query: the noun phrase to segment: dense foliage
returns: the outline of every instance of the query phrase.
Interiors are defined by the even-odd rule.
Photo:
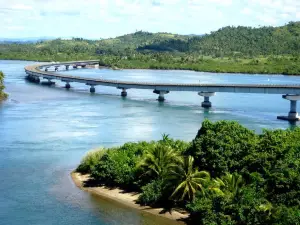
[[[300,75],[300,22],[291,22],[283,27],[263,27],[259,28],[243,27],[225,27],[215,32],[208,34],[199,36],[187,35],[179,35],[167,33],[152,33],[139,31],[135,33],[108,39],[96,40],[87,40],[80,38],[74,38],[71,40],[65,40],[59,39],[48,41],[41,41],[37,43],[20,43],[0,44],[0,59],[15,59],[45,61],[63,61],[87,59],[100,59],[101,63],[106,66],[122,68],[163,69],[178,69],[213,72],[252,73],[263,73],[296,75]]]
[[[7,98],[7,94],[3,91],[5,87],[4,84],[4,76],[3,72],[0,71],[0,101],[6,98]]]
[[[281,27],[267,27],[255,28],[239,26],[237,27],[230,27],[230,26],[222,28],[210,34],[199,37],[194,37],[187,40],[166,40],[159,42],[154,42],[153,44],[140,47],[139,50],[166,51],[194,52],[198,52],[204,55],[215,56],[232,56],[237,54],[240,55],[254,56],[265,55],[299,55],[300,43],[300,22],[291,22],[286,25]]]
[[[105,185],[121,187],[128,191],[140,191],[138,202],[143,205],[170,207],[181,207],[190,212],[189,222],[193,224],[226,224],[230,225],[257,224],[300,224],[300,127],[292,130],[265,130],[259,135],[235,122],[221,121],[215,123],[205,120],[193,141],[189,143],[171,139],[166,134],[161,141],[153,142],[128,143],[120,147],[97,151],[89,154],[80,164],[77,171],[91,174],[94,180]]]

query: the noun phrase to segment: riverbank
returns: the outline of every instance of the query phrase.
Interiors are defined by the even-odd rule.
[[[158,56],[139,55],[139,57],[119,57],[111,55],[102,56],[94,55],[86,55],[82,56],[76,55],[68,57],[56,58],[42,58],[39,56],[35,56],[27,58],[25,57],[16,55],[16,56],[8,58],[2,56],[0,59],[7,60],[9,59],[14,60],[42,61],[47,62],[57,61],[62,62],[67,61],[89,60],[98,58],[102,67],[106,67],[117,70],[122,69],[141,69],[164,70],[183,70],[201,72],[205,72],[221,74],[231,73],[238,74],[261,74],[284,75],[288,75],[299,76],[300,74],[299,58],[290,56],[280,56],[237,58],[231,58],[227,57],[221,58],[215,58],[206,56],[202,57],[191,56],[184,59],[181,57],[174,55],[169,55],[162,59]]]
[[[71,172],[71,176],[76,186],[83,190],[94,194],[100,197],[113,202],[121,204],[125,206],[140,210],[145,213],[148,213],[157,216],[176,221],[176,224],[186,224],[180,220],[188,219],[189,214],[187,213],[180,212],[173,210],[170,212],[164,212],[164,208],[152,208],[148,206],[141,206],[136,203],[139,195],[140,194],[131,192],[129,193],[117,188],[112,189],[104,186],[100,187],[93,187],[85,186],[85,183],[89,181],[89,175],[83,175],[76,172]]]

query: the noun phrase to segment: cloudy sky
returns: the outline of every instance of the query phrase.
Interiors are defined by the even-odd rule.
[[[300,20],[300,0],[0,0],[0,15],[1,19],[0,28],[1,30],[0,37],[38,37],[42,36],[63,37],[81,37],[98,39],[130,33],[140,30],[154,32],[168,32],[184,34],[201,34],[208,33],[228,25],[260,26],[269,25],[283,25],[290,21],[296,21]]]

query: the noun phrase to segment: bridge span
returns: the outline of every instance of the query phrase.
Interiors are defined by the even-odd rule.
[[[121,96],[126,97],[128,89],[148,89],[153,90],[153,93],[158,94],[158,101],[165,101],[165,94],[167,94],[171,91],[181,91],[198,92],[198,95],[203,96],[204,100],[202,103],[202,107],[206,108],[210,108],[212,105],[210,101],[210,97],[214,96],[216,92],[243,93],[277,94],[282,94],[282,97],[290,101],[290,111],[287,116],[279,116],[276,118],[291,121],[296,121],[300,120],[297,111],[297,101],[300,100],[300,85],[297,84],[293,85],[289,84],[285,85],[281,84],[206,84],[194,83],[186,84],[164,83],[137,82],[131,81],[124,81],[104,79],[85,78],[81,77],[56,73],[60,68],[68,70],[71,65],[75,70],[79,67],[84,68],[87,66],[100,64],[98,60],[90,60],[86,61],[65,62],[53,63],[46,63],[26,66],[25,70],[28,80],[39,83],[41,78],[48,80],[49,85],[56,83],[51,80],[59,80],[66,83],[64,87],[68,89],[71,88],[70,82],[74,82],[83,83],[90,86],[90,92],[95,93],[95,86],[99,85],[116,87],[116,88],[121,89]],[[54,71],[48,71],[51,67]]]

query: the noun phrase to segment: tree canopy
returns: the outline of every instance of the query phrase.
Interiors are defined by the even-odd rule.
[[[217,225],[284,224],[290,225],[300,224],[300,128],[284,130],[264,130],[262,134],[257,134],[234,121],[220,121],[213,123],[205,119],[194,140],[190,143],[174,140],[165,135],[161,141],[153,142],[128,143],[123,146],[92,153],[99,160],[92,160],[90,153],[76,170],[90,173],[94,180],[103,184],[122,187],[129,191],[140,191],[138,202],[143,205],[166,207],[180,207],[190,212],[189,222],[193,224]]]

